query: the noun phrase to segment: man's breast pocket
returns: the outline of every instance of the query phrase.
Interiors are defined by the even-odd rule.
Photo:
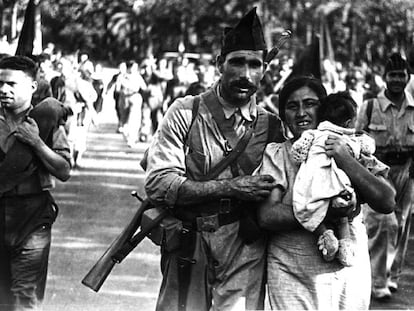
[[[207,174],[208,170],[208,156],[201,152],[196,150],[191,150],[191,148],[186,156],[185,161],[185,162],[187,170],[187,175],[191,177],[202,176]]]
[[[370,123],[368,127],[370,135],[374,138],[377,146],[384,146],[386,145],[390,135],[385,124],[375,123]]]

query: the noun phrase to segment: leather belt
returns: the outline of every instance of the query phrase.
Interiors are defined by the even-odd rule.
[[[238,209],[242,206],[242,202],[241,201],[230,198],[223,198],[216,200],[207,202],[202,204],[198,204],[196,208],[198,213],[201,215],[205,215],[219,213],[228,213]]]
[[[200,231],[214,232],[220,227],[240,220],[241,216],[241,205],[236,206],[236,202],[240,205],[240,201],[233,200],[229,198],[224,198],[217,201],[209,202],[200,206],[192,207],[192,209],[186,208],[177,208],[174,213],[175,217],[183,221],[184,226],[189,227],[189,229]]]
[[[181,219],[183,222],[183,226],[197,231],[214,232],[220,228],[220,227],[240,220],[240,213],[236,212],[229,212],[231,213],[215,214],[204,216],[198,216],[192,219]]]

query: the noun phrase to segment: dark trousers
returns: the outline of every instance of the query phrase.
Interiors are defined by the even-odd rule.
[[[170,252],[162,251],[161,267],[163,278],[156,307],[156,311],[204,311],[215,310],[219,311],[242,310],[264,310],[265,278],[265,239],[262,238],[248,245],[244,243],[238,235],[239,229],[239,222],[221,226],[216,232],[197,232],[194,251],[190,258],[195,261],[191,270],[179,276],[179,250]],[[188,276],[187,290],[184,301],[186,307],[180,307],[180,293],[179,288],[183,286],[182,278]]]
[[[45,204],[50,204],[50,196],[45,194],[32,196],[5,198],[0,198],[0,210],[1,214],[0,227],[0,311],[19,310],[30,310],[38,308],[44,297],[51,239],[51,218],[45,217]],[[48,208],[52,206],[46,206]]]

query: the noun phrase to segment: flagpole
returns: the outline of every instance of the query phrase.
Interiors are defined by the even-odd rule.
[[[34,1],[35,7],[35,31],[33,45],[33,53],[34,55],[38,55],[42,53],[43,49],[42,44],[42,32],[41,15],[40,0],[36,0]]]

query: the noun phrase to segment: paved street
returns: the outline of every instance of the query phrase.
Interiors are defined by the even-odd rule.
[[[81,280],[134,214],[137,207],[137,200],[129,194],[133,189],[142,194],[143,172],[138,163],[147,145],[143,144],[135,149],[129,148],[121,134],[116,133],[115,112],[111,109],[103,110],[102,123],[98,127],[92,128],[88,136],[88,149],[80,163],[80,168],[73,171],[71,179],[65,183],[58,182],[53,194],[60,208],[59,215],[53,229],[53,237],[48,282],[45,303],[45,311],[98,310],[153,310],[155,303],[160,280],[159,265],[159,250],[146,239],[120,265],[116,265],[114,269],[100,291],[96,293],[81,284]]]
[[[135,150],[128,147],[121,134],[116,133],[115,114],[110,103],[105,103],[101,124],[97,127],[92,128],[88,136],[88,149],[78,169],[74,171],[70,180],[65,183],[58,182],[56,188],[53,192],[60,208],[59,216],[54,226],[48,281],[44,307],[45,311],[97,310],[102,311],[154,310],[157,293],[160,284],[159,251],[148,239],[144,240],[122,264],[116,266],[99,292],[95,293],[81,284],[81,280],[133,215],[137,207],[137,201],[129,194],[133,189],[142,194],[143,172],[138,164],[148,144],[140,144]],[[400,284],[400,289],[388,303],[373,302],[372,309],[414,309],[414,264],[411,259],[414,258],[414,242],[411,237],[405,272]]]

